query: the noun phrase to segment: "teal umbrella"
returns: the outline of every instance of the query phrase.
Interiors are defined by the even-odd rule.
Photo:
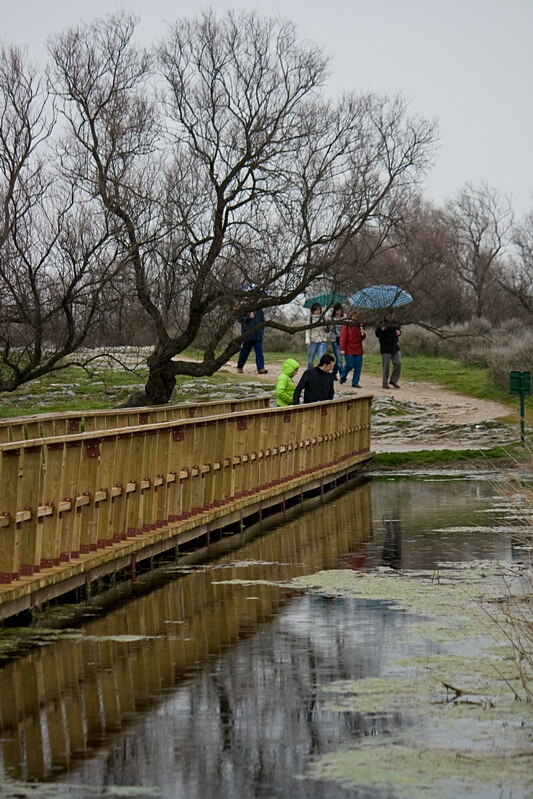
[[[310,309],[314,303],[320,304],[323,310],[328,308],[337,303],[343,302],[346,298],[347,295],[340,293],[335,294],[331,293],[324,293],[306,299],[304,303],[304,308]]]
[[[362,289],[351,296],[348,300],[351,306],[360,308],[377,310],[398,307],[413,302],[412,296],[406,291],[394,285],[375,285]]]

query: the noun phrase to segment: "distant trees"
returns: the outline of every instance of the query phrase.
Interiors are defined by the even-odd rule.
[[[338,103],[321,99],[326,63],[318,49],[298,42],[292,25],[260,18],[254,14],[228,14],[221,20],[209,12],[195,20],[176,23],[153,56],[133,45],[134,20],[125,13],[65,32],[51,44],[53,86],[70,131],[62,147],[62,169],[88,198],[97,197],[138,298],[153,331],[156,346],[148,361],[150,373],[143,402],[162,403],[169,401],[177,374],[211,375],[239,350],[240,338],[231,334],[236,315],[250,307],[274,307],[289,302],[333,267],[347,241],[365,226],[387,227],[413,189],[434,152],[434,124],[409,117],[405,105],[397,99],[350,95]],[[187,348],[202,341],[202,362],[174,359]]]
[[[494,291],[499,289],[498,279],[502,264],[502,259],[512,241],[513,225],[513,215],[510,202],[499,195],[497,191],[483,183],[478,186],[468,184],[453,198],[447,202],[442,213],[442,218],[447,231],[448,245],[444,260],[445,266],[456,274],[457,278],[466,288],[471,301],[473,313],[478,317],[482,317],[494,299]]]
[[[529,314],[533,314],[533,212],[529,212],[522,224],[515,225],[513,241],[514,247],[514,258],[503,276],[503,282],[506,289],[518,302],[523,309]]]

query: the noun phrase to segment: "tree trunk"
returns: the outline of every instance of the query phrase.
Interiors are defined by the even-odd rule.
[[[144,391],[133,392],[125,403],[121,407],[139,407],[153,405],[163,405],[169,403],[176,385],[176,379],[171,362],[168,358],[156,352],[151,355],[148,359],[149,373],[146,385]]]
[[[160,405],[167,404],[170,400],[176,385],[176,379],[171,362],[167,357],[155,352],[148,359],[149,374],[145,388],[146,400],[148,405]]]

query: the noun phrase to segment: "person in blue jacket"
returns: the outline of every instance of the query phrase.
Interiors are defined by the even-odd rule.
[[[252,349],[254,349],[257,370],[258,374],[265,374],[269,372],[265,367],[263,345],[264,327],[259,327],[248,334],[242,343],[237,365],[237,372],[242,373],[245,364]],[[266,320],[262,309],[255,310],[247,312],[238,317],[241,327],[241,333],[243,334],[261,324]]]

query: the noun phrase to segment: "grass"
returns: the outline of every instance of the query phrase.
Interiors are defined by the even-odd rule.
[[[381,467],[442,465],[450,463],[458,464],[467,462],[471,464],[474,462],[489,465],[495,461],[509,461],[516,465],[521,456],[519,445],[514,445],[507,447],[494,447],[484,450],[452,450],[448,449],[436,450],[424,450],[404,452],[378,453],[373,458],[372,463]]]
[[[39,379],[21,386],[13,392],[0,393],[0,417],[4,418],[41,413],[56,412],[71,410],[90,410],[114,407],[124,402],[132,391],[139,390],[144,386],[147,371],[105,370],[89,373],[78,367],[68,367],[61,371],[46,375]]]

